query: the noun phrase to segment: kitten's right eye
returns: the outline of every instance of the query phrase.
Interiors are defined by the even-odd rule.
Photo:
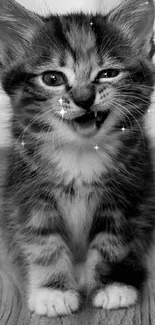
[[[114,69],[110,68],[112,69],[105,69],[100,71],[95,79],[96,84],[97,83],[101,83],[108,80],[108,81],[113,79],[117,77],[122,72],[118,69]]]
[[[65,75],[61,72],[53,71],[48,71],[50,72],[45,72],[42,77],[42,80],[47,86],[52,87],[56,87],[61,86],[65,84],[66,84],[66,79]]]

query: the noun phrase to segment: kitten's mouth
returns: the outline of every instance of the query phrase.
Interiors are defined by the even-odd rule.
[[[87,113],[81,116],[74,119],[73,122],[73,126],[76,131],[82,135],[89,136],[91,136],[98,132],[98,131],[107,118],[110,112],[110,110],[105,110],[107,111],[103,111],[93,112]]]

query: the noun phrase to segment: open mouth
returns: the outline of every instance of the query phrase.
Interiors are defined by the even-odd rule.
[[[107,111],[103,111],[93,112],[87,113],[81,116],[74,119],[73,122],[74,128],[82,134],[85,135],[91,135],[97,132],[100,128],[107,118],[110,112],[110,110],[105,110]]]

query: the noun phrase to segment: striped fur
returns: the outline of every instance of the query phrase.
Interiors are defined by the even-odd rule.
[[[153,23],[153,5],[151,0],[147,3],[141,0],[127,1],[109,14],[104,16],[99,14],[94,15],[74,14],[63,16],[51,16],[44,18],[31,14],[10,0],[8,6],[1,0],[0,24],[3,28],[3,38],[0,32],[1,52],[0,60],[1,64],[2,86],[11,99],[13,113],[12,124],[12,132],[13,144],[8,157],[8,170],[4,198],[4,209],[1,222],[9,248],[13,255],[14,246],[23,272],[26,295],[30,309],[42,315],[55,316],[76,311],[80,305],[80,292],[89,294],[91,303],[96,307],[113,308],[128,306],[136,301],[138,292],[143,286],[148,275],[146,260],[151,247],[155,221],[154,179],[150,146],[144,128],[144,120],[150,105],[154,82],[154,71],[150,51]],[[81,115],[85,108],[99,112],[108,111],[107,117],[97,133],[91,136],[84,136],[74,127],[73,120]],[[45,72],[53,70],[62,74],[67,82],[59,87],[50,87],[45,84],[42,77]],[[100,70],[115,69],[122,71],[116,78],[97,83]],[[143,33],[140,32],[146,18],[150,21]],[[64,120],[60,114],[62,107],[65,111]]]

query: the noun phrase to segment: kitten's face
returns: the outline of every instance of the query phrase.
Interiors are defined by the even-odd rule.
[[[31,45],[25,49],[24,54],[4,76],[3,83],[6,90],[11,96],[15,115],[19,117],[25,128],[47,140],[51,136],[59,137],[59,142],[74,141],[81,143],[90,142],[120,131],[124,127],[129,127],[145,113],[148,107],[153,84],[151,71],[152,67],[147,55],[141,55],[137,44],[137,49],[131,38],[114,24],[108,18],[101,15],[92,16],[79,14],[61,17],[53,17],[44,20],[39,32],[33,37]]]

